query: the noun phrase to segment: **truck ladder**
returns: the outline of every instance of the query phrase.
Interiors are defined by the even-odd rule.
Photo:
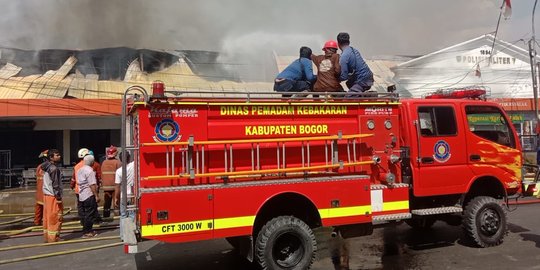
[[[374,160],[359,161],[357,157],[357,145],[362,138],[375,136],[372,134],[360,134],[342,135],[340,131],[337,135],[287,138],[257,139],[226,140],[210,141],[196,141],[192,135],[187,141],[166,143],[159,142],[151,143],[141,143],[141,147],[166,147],[166,175],[146,176],[141,180],[160,180],[181,178],[186,179],[192,179],[204,177],[219,177],[225,179],[247,177],[260,177],[273,174],[284,175],[291,173],[307,174],[326,173],[331,169],[341,169],[345,167],[373,164]],[[206,172],[208,166],[205,161],[206,148],[212,145],[223,145],[224,163],[223,171],[217,172]],[[234,146],[240,144],[249,144],[251,155],[251,170],[235,170],[234,163]],[[276,143],[276,169],[261,169],[260,146],[262,144]],[[300,142],[301,152],[301,166],[288,168],[286,159],[287,143]],[[310,146],[312,142],[324,142],[325,160],[325,165],[312,165]],[[347,158],[346,162],[339,160],[338,144],[339,140],[346,140]],[[181,170],[177,171],[175,164],[175,158],[176,154],[181,154]]]

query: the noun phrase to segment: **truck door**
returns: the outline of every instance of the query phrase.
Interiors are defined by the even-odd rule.
[[[493,176],[502,181],[506,182],[507,188],[518,188],[521,177],[521,156],[520,145],[511,125],[509,121],[500,108],[492,105],[471,104],[469,105],[464,105],[468,128],[467,136],[468,162],[472,171],[478,176]]]
[[[413,182],[415,196],[430,196],[447,194],[462,193],[467,187],[467,185],[472,176],[472,172],[467,165],[466,137],[463,121],[459,121],[462,114],[455,104],[438,104],[436,105],[419,103],[412,107],[417,118],[415,124],[417,139],[417,157],[411,157],[416,159],[415,172]]]

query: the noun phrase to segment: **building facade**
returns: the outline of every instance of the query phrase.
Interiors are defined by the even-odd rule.
[[[537,143],[537,136],[536,129],[537,119],[534,108],[532,79],[529,52],[516,45],[521,41],[510,43],[494,39],[493,35],[484,35],[399,64],[392,68],[400,96],[405,97],[421,98],[438,90],[449,91],[457,89],[480,88],[487,90],[487,98],[501,104],[510,115],[517,131],[520,135],[522,145],[526,151],[536,151]],[[489,120],[481,124],[490,125]]]

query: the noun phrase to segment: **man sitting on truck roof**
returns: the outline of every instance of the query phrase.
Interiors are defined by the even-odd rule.
[[[339,79],[341,71],[339,63],[339,54],[337,54],[338,46],[337,42],[333,40],[330,40],[325,43],[323,48],[324,54],[322,55],[312,55],[311,59],[315,64],[318,70],[316,83],[315,81],[313,92],[343,92],[343,88],[340,83]]]
[[[349,92],[363,92],[369,90],[374,83],[373,74],[357,49],[350,46],[350,38],[348,33],[340,32],[337,37],[338,47],[342,50],[342,54],[340,58],[341,73],[340,77],[340,81],[346,81],[346,84],[349,89]]]
[[[308,91],[311,89],[311,85],[316,81],[316,77],[313,73],[312,63],[311,60],[312,50],[306,46],[300,48],[300,55],[299,59],[295,60],[280,73],[276,76],[274,87],[274,91],[281,92],[297,92]],[[290,97],[291,95],[284,94],[283,97]]]

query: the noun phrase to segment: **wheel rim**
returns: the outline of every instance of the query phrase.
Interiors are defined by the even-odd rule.
[[[480,227],[483,234],[491,236],[497,233],[500,227],[501,219],[499,214],[496,210],[489,208],[485,209],[480,213],[480,217],[481,225]]]
[[[281,267],[288,268],[292,267],[298,264],[301,260],[303,256],[304,252],[304,248],[301,240],[298,235],[293,233],[288,232],[284,233],[277,237],[272,252],[275,263]]]

